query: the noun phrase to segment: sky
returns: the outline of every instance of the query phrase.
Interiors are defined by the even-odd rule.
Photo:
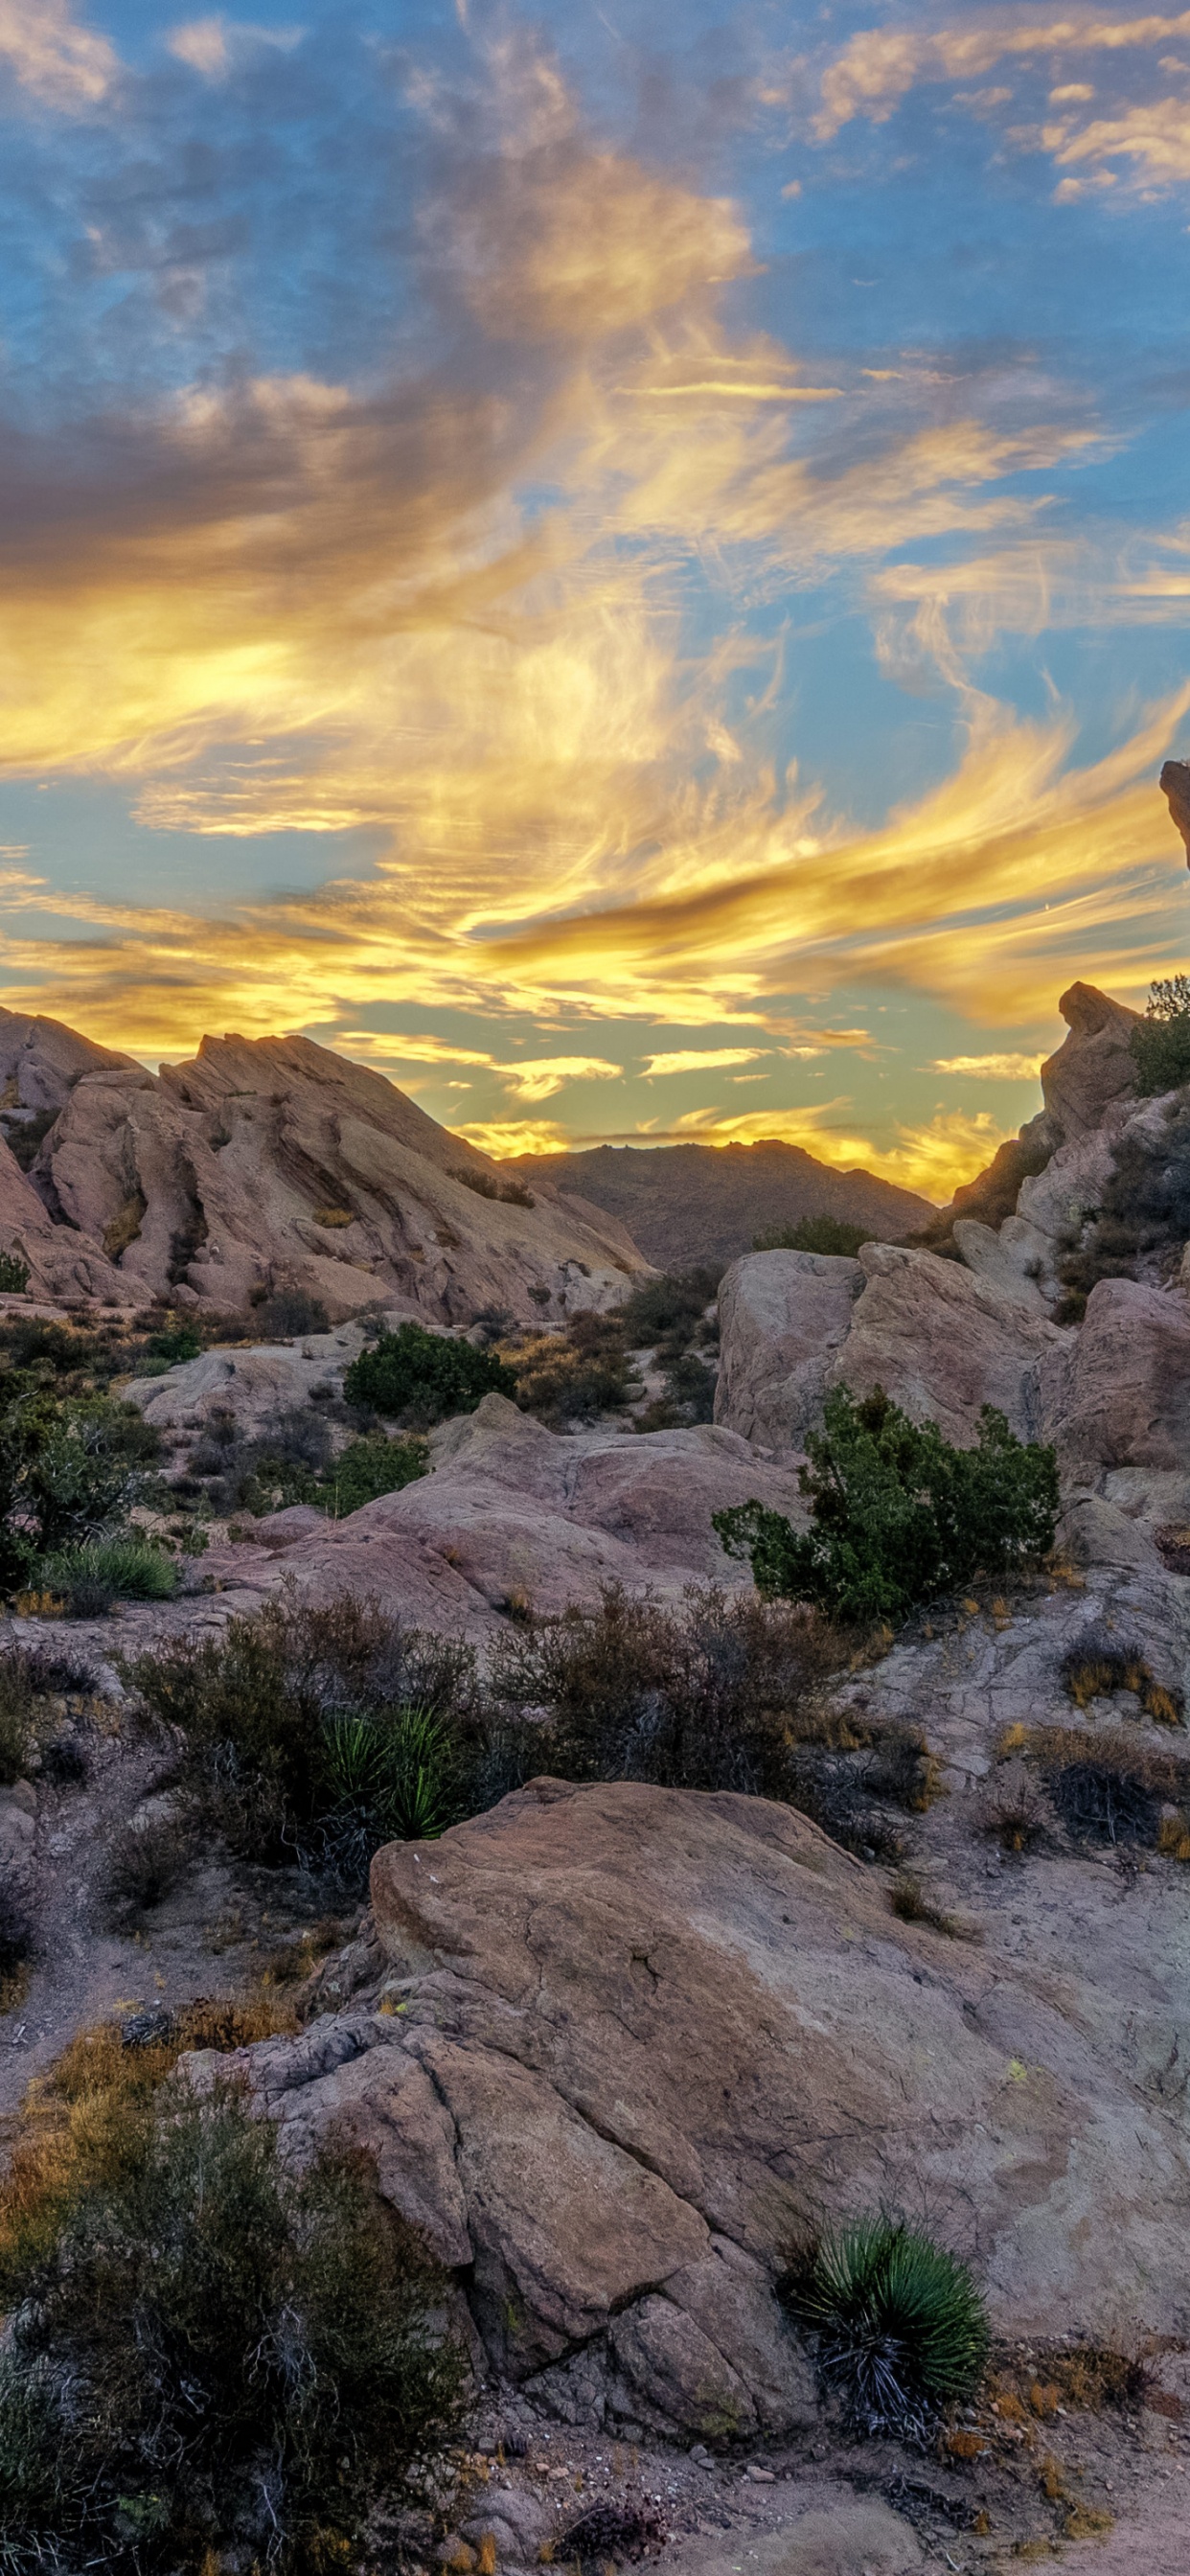
[[[1038,1064],[1063,1036],[1056,998],[1077,975],[1136,1005],[1190,952],[1190,882],[1156,776],[1164,756],[1189,754],[1190,11],[639,0],[380,0],[188,17],[145,0],[0,0],[0,994],[154,1063],[191,1054],[204,1032],[299,1030],[385,1072],[434,1116],[497,1155],[608,1142],[788,1140],[944,1199],[1039,1105]]]

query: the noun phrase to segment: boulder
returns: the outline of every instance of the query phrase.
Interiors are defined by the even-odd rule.
[[[531,1206],[498,1194],[509,1186],[484,1156],[440,1127],[381,1076],[298,1037],[255,1041],[206,1038],[192,1062],[162,1067],[159,1078],[131,1064],[92,1072],[79,1079],[33,1165],[32,1179],[46,1206],[103,1246],[109,1260],[148,1292],[235,1311],[259,1288],[294,1287],[321,1301],[333,1322],[397,1301],[432,1322],[464,1324],[487,1308],[527,1323],[620,1303],[646,1265],[617,1221],[590,1209],[580,1215],[546,1183]]]
[[[499,1394],[489,1394],[473,1414],[448,1422],[430,1437],[431,1474],[333,1524],[286,1512],[255,1525],[252,1544],[211,1549],[203,1567],[218,1582],[270,1591],[285,1579],[319,1598],[344,1590],[375,1592],[412,1624],[435,1624],[480,1636],[512,1605],[531,1605],[543,1615],[597,1604],[603,1587],[614,1582],[676,1601],[691,1582],[712,1580],[734,1589],[750,1581],[747,1568],[726,1557],[711,1523],[714,1510],[756,1497],[791,1515],[805,1516],[794,1474],[757,1461],[738,1435],[710,1424],[635,1435],[616,1430],[554,1435]],[[429,1583],[439,1594],[432,1614],[426,1596]]]
[[[856,1260],[791,1250],[774,1250],[745,1256],[729,1269],[719,1291],[720,1367],[715,1399],[715,1421],[750,1441],[778,1451],[804,1451],[806,1434],[820,1423],[829,1363],[848,1335],[865,1276]]]
[[[1190,1304],[1181,1288],[1162,1289],[1136,1281],[1108,1278],[1097,1283],[1090,1294],[1081,1330],[1048,1356],[1042,1375],[1042,1407],[1046,1436],[1056,1444],[1065,1476],[1076,1483],[1093,1482],[1110,1469],[1184,1470],[1190,1458]]]
[[[923,1251],[875,1244],[862,1247],[859,1261],[867,1282],[854,1310],[850,1332],[827,1368],[828,1382],[846,1385],[858,1397],[880,1386],[915,1420],[935,1419],[947,1438],[966,1446],[975,1440],[981,1408],[987,1403],[1002,1412],[1019,1438],[1037,1437],[1041,1418],[1039,1371],[1046,1354],[1064,1340],[1054,1324],[1002,1296],[960,1264]]]
[[[0,1134],[9,1139],[31,1125],[37,1137],[63,1108],[79,1078],[99,1070],[131,1066],[132,1058],[99,1045],[52,1018],[0,1009]]]
[[[974,1219],[957,1219],[953,1228],[954,1239],[965,1266],[1000,1299],[1038,1317],[1047,1314],[1048,1302],[1037,1277],[1042,1262],[1029,1239],[1029,1229],[1011,1217],[999,1231]]]
[[[1068,1143],[1095,1132],[1111,1105],[1134,1096],[1137,1070],[1129,1049],[1130,1036],[1141,1015],[1091,986],[1077,981],[1060,998],[1058,1008],[1071,1033],[1040,1070],[1046,1109]]]
[[[77,1229],[53,1223],[47,1209],[15,1159],[7,1143],[0,1136],[0,1249],[19,1258],[29,1270],[29,1294],[35,1299],[67,1308],[97,1300],[115,1307],[136,1308],[149,1302],[141,1282],[125,1278],[109,1261],[97,1245]]]
[[[1190,2315],[1190,2259],[1184,2222],[1190,2155],[1179,2098],[1150,2088],[1136,2047],[1094,2000],[1094,1973],[1053,1973],[1022,1951],[992,1956],[891,1916],[883,1884],[795,1812],[752,1797],[541,1780],[430,1844],[390,1844],[372,1864],[375,1935],[388,1967],[377,2001],[244,2051],[237,2062],[297,2159],[333,2126],[376,2156],[381,2192],[425,2231],[460,2278],[492,2362],[570,2420],[605,2422],[648,2420],[681,2433],[778,2433],[813,2419],[814,2382],[772,2287],[789,2243],[814,2224],[884,2204],[929,2208],[932,2231],[972,2257],[1002,2333],[1182,2332]]]
[[[1171,759],[1163,765],[1160,775],[1159,784],[1168,801],[1171,817],[1187,849],[1188,864],[1190,864],[1190,763]]]
[[[846,2494],[827,2506],[798,2512],[774,2531],[749,2531],[745,2561],[737,2534],[683,2542],[681,2576],[740,2576],[745,2562],[750,2576],[905,2576],[926,2566],[924,2549],[911,2524],[877,2499]]]

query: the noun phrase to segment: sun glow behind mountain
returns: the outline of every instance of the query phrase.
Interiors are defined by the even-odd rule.
[[[204,1030],[299,1028],[383,1069],[435,1114],[496,1153],[578,1141],[784,1138],[944,1198],[1032,1108],[1060,987],[1076,972],[1133,1000],[1184,960],[1184,864],[1154,774],[1186,738],[1185,606],[1190,587],[1181,335],[1190,183],[1190,17],[919,10],[668,11],[373,10],[177,21],[117,0],[82,22],[61,0],[7,0],[0,26],[12,254],[0,298],[3,339],[3,997],[151,1057],[186,1053]]]

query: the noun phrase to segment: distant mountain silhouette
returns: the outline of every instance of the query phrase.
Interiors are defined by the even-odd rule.
[[[770,1140],[747,1146],[597,1147],[588,1151],[516,1158],[512,1168],[617,1217],[649,1261],[668,1271],[703,1263],[724,1265],[752,1248],[755,1234],[821,1215],[872,1227],[873,1238],[896,1240],[929,1224],[939,1213],[931,1202],[863,1171],[833,1169],[795,1145]]]

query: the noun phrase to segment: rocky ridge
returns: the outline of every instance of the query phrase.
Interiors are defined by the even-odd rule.
[[[302,1038],[206,1038],[193,1061],[162,1066],[157,1076],[48,1023],[0,1012],[0,1075],[9,1063],[10,1133],[54,1111],[25,1178],[8,1148],[0,1144],[0,1246],[28,1262],[34,1292],[67,1303],[74,1296],[134,1307],[162,1301],[232,1313],[280,1287],[319,1301],[332,1322],[392,1303],[437,1324],[469,1324],[480,1310],[495,1310],[522,1324],[615,1305],[648,1265],[617,1221],[550,1187],[510,1197],[508,1176],[475,1149],[440,1127],[384,1078]]]

